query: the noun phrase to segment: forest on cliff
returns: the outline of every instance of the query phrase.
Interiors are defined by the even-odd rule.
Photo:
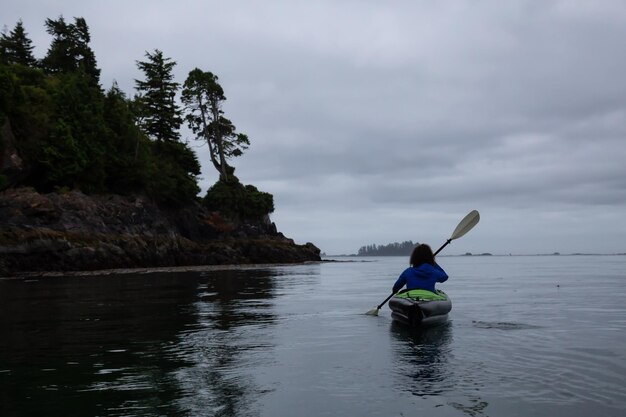
[[[246,135],[237,131],[235,125],[223,115],[222,104],[226,98],[215,74],[195,68],[182,84],[175,80],[172,71],[177,63],[157,49],[147,53],[136,65],[143,74],[143,79],[135,80],[135,95],[129,98],[114,82],[107,90],[100,84],[100,72],[94,51],[90,48],[90,35],[87,23],[83,18],[76,18],[71,22],[61,18],[45,20],[45,26],[52,39],[45,56],[39,59],[33,55],[34,46],[20,20],[11,31],[5,29],[0,38],[0,191],[9,187],[29,186],[40,192],[59,192],[78,190],[86,194],[145,195],[157,204],[169,207],[182,207],[199,200],[198,176],[201,169],[196,153],[181,137],[180,128],[186,123],[197,139],[208,145],[212,164],[219,173],[219,179],[201,200],[208,208],[236,218],[259,218],[274,211],[273,196],[250,185],[240,184],[229,161],[245,152],[250,143]]]

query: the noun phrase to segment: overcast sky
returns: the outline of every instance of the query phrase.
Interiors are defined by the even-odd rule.
[[[481,215],[479,226],[447,248],[445,254],[474,253],[515,254],[592,252],[605,253],[626,252],[626,2],[605,0],[479,1],[342,1],[159,1],[11,0],[3,2],[0,24],[11,30],[21,18],[40,58],[45,55],[51,39],[44,29],[45,18],[86,18],[105,89],[115,80],[128,95],[134,94],[134,79],[144,77],[135,64],[156,48],[178,63],[174,71],[180,84],[194,67],[217,74],[226,96],[225,114],[252,142],[245,156],[233,160],[238,178],[274,195],[276,211],[271,215],[279,230],[299,243],[312,242],[328,254],[355,254],[362,245],[411,240],[440,246],[467,212],[477,208]],[[204,190],[218,178],[204,148],[199,146]]]

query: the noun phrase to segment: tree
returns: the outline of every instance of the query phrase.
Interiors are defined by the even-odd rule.
[[[151,143],[154,154],[158,156],[154,161],[152,176],[148,185],[149,194],[158,202],[171,206],[182,206],[194,200],[201,189],[197,185],[196,177],[200,174],[200,165],[194,152],[184,143],[172,141],[159,141]]]
[[[16,25],[9,35],[2,33],[0,40],[0,58],[3,63],[14,64],[19,64],[31,67],[35,67],[37,65],[37,61],[34,57],[32,52],[34,48],[24,29],[21,19]]]
[[[204,205],[210,210],[217,211],[228,218],[236,221],[247,220],[260,221],[266,216],[274,211],[274,205],[273,196],[269,193],[260,191],[254,186],[241,184],[235,176],[225,180],[221,179],[214,184],[208,191],[204,199]]]
[[[385,245],[378,245],[374,244],[361,247],[358,251],[358,256],[405,256],[409,255],[413,249],[419,243],[414,243],[411,241],[405,241],[401,243],[396,242]]]
[[[46,147],[50,149],[43,161],[48,169],[51,185],[78,188],[87,193],[103,192],[105,188],[106,167],[108,158],[107,145],[110,140],[104,118],[104,96],[100,89],[94,87],[90,78],[79,72],[58,75],[52,84],[50,92],[54,105],[54,112],[51,120],[52,124],[51,137]],[[59,175],[51,174],[58,171]],[[72,169],[66,170],[66,166]]]
[[[170,205],[179,205],[187,203],[195,198],[200,189],[197,185],[196,177],[200,172],[200,166],[194,152],[185,144],[179,141],[179,129],[182,122],[181,111],[175,100],[179,85],[175,82],[172,72],[176,63],[169,58],[165,58],[158,48],[153,54],[146,52],[147,61],[137,62],[138,68],[142,70],[145,76],[145,80],[135,80],[137,89],[139,93],[131,107],[140,126],[145,134],[153,140],[151,147],[155,159],[153,167],[154,175],[150,178],[149,191],[157,201]]]
[[[138,68],[144,72],[145,80],[135,80],[136,85],[139,95],[136,99],[136,109],[139,123],[146,134],[153,140],[177,142],[180,136],[178,131],[182,122],[181,111],[175,101],[175,97],[179,87],[178,83],[174,82],[172,71],[176,63],[169,58],[164,58],[163,53],[157,49],[151,54],[146,52],[147,61],[137,61]]]
[[[83,18],[70,25],[61,18],[47,21],[46,26],[53,39],[41,68],[0,60],[0,126],[10,132],[11,141],[23,162],[24,168],[17,183],[0,173],[0,190],[9,183],[36,187],[38,191],[48,192],[61,189],[79,189],[86,193],[116,193],[120,194],[145,193],[158,203],[173,206],[183,206],[197,199],[200,165],[194,152],[186,144],[179,142],[177,130],[182,120],[178,114],[178,124],[162,124],[158,117],[167,117],[167,111],[151,112],[160,106],[142,106],[144,120],[153,120],[157,126],[168,126],[172,129],[157,130],[152,141],[136,123],[136,107],[115,84],[105,93],[97,81],[99,73],[94,55],[89,47],[89,31]],[[26,40],[11,43],[14,39],[26,39],[19,24],[11,35],[4,34],[0,39],[1,53],[17,50],[13,45],[31,45]],[[171,69],[173,65],[161,57],[162,70],[159,80],[165,80],[168,100],[165,106],[172,103],[178,86],[172,82]],[[9,143],[2,133],[0,137],[0,153]],[[154,79],[148,79],[148,83],[154,83]],[[144,98],[152,97],[148,92]]]
[[[20,176],[21,180],[19,185],[30,185],[37,186],[45,175],[37,169],[39,160],[41,159],[44,145],[49,139],[51,134],[51,123],[54,113],[54,108],[49,90],[50,84],[41,70],[21,65],[0,65],[0,117],[3,128],[7,122],[14,139],[12,142],[24,164],[24,168]]]
[[[216,169],[220,174],[220,178],[225,180],[234,173],[234,168],[228,165],[227,159],[242,155],[249,145],[249,140],[246,134],[237,133],[235,127],[232,122],[223,116],[222,104],[226,99],[224,92],[218,81],[218,77],[210,72],[205,72],[195,67],[189,74],[183,86],[182,101],[185,106],[187,113],[185,118],[190,128],[196,135],[197,139],[206,141],[209,147],[211,161]]]
[[[130,103],[115,81],[112,87],[108,90],[104,99],[104,119],[107,131],[107,141],[105,142],[107,159],[106,169],[106,185],[108,190],[115,193],[126,194],[142,190],[152,176],[150,172],[150,141],[134,123],[134,116],[130,107]]]
[[[89,29],[84,18],[74,18],[75,24],[67,24],[62,16],[58,20],[47,19],[45,23],[46,31],[53,36],[53,40],[45,57],[42,62],[43,69],[49,74],[81,72],[89,78],[93,86],[99,86],[99,81],[100,71],[97,67],[95,55],[89,44],[91,38],[89,33]]]

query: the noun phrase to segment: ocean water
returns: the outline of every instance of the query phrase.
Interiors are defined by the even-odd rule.
[[[0,416],[418,416],[626,416],[626,256],[470,256],[437,258],[451,278],[439,287],[449,294],[454,305],[447,324],[423,331],[412,331],[392,321],[386,305],[377,317],[363,314],[385,300],[398,274],[407,265],[407,258],[336,258],[337,262],[284,266],[252,266],[223,270],[150,272],[77,276],[0,279]]]

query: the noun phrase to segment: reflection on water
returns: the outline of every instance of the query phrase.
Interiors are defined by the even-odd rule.
[[[377,304],[390,289],[390,271],[397,271],[406,259],[343,263],[243,268],[239,269],[36,279],[0,279],[0,416],[292,416],[474,416],[622,416],[626,410],[626,309],[623,301],[626,294],[626,257],[455,257],[442,259],[452,278],[444,285],[456,302],[448,324],[415,331],[391,321],[389,308],[383,308],[377,318],[362,313]],[[545,282],[560,281],[559,289]]]
[[[537,326],[523,323],[498,322],[475,321],[471,321],[474,327],[486,329],[512,330],[519,330],[536,329],[541,327]]]
[[[449,402],[449,405],[456,409],[462,411],[466,415],[471,417],[475,417],[484,416],[488,403],[476,396],[471,396],[468,400],[468,404],[464,404],[456,402]]]
[[[46,416],[91,415],[148,415],[148,409],[157,414],[175,415],[194,409],[198,414],[221,415],[242,415],[237,406],[246,403],[246,397],[261,390],[248,378],[237,377],[235,371],[246,364],[246,354],[254,350],[271,351],[272,342],[251,328],[273,325],[275,318],[270,307],[274,283],[267,270],[227,271],[210,275],[187,274],[142,276],[71,278],[54,278],[44,282],[2,281],[0,296],[0,416],[39,414],[44,410]]]
[[[171,376],[171,372],[187,364],[169,348],[177,342],[177,333],[196,320],[188,309],[178,307],[196,298],[193,289],[164,275],[151,281],[112,278],[108,281],[93,279],[57,279],[47,282],[32,282],[26,285],[19,281],[4,281],[0,294],[0,325],[3,333],[0,342],[0,369],[7,371],[1,382],[0,415],[97,415],[121,412],[132,414],[136,410],[164,405],[164,413],[170,410],[171,399],[179,395],[178,383]]]
[[[485,416],[486,409],[489,404],[477,395],[473,394],[459,398],[454,401],[449,401],[445,398],[458,389],[458,381],[459,367],[452,358],[453,323],[449,321],[437,326],[414,329],[400,323],[392,322],[391,330],[394,340],[393,348],[395,353],[394,364],[398,377],[398,389],[421,398],[445,397],[440,401],[470,417]]]
[[[394,339],[393,349],[396,354],[394,362],[396,370],[401,377],[398,381],[399,389],[418,396],[432,396],[439,395],[450,389],[450,384],[447,380],[450,374],[450,370],[448,366],[449,347],[452,339],[452,324],[448,322],[437,326],[420,329],[413,329],[394,321],[391,326],[391,333]]]
[[[276,317],[272,310],[271,298],[273,297],[274,281],[267,271],[229,271],[227,276],[222,274],[219,279],[204,279],[198,284],[199,300],[193,304],[198,321],[197,328],[183,335],[179,349],[184,352],[191,365],[179,371],[177,376],[180,384],[184,387],[185,395],[179,402],[180,409],[193,415],[232,416],[240,416],[251,415],[249,404],[255,400],[257,396],[266,392],[266,388],[256,385],[250,371],[254,366],[254,361],[270,361],[275,347],[268,328],[276,323]]]

